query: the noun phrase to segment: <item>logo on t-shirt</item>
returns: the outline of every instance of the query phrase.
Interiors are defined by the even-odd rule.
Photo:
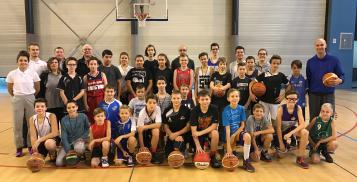
[[[205,129],[209,127],[212,121],[212,116],[208,117],[199,117],[198,120],[198,128],[201,129]]]

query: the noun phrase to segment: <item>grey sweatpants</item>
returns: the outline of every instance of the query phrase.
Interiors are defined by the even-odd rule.
[[[73,150],[76,151],[77,154],[82,155],[85,151],[86,147],[85,146],[85,141],[81,140],[78,140],[72,143],[73,147]],[[56,166],[61,167],[65,165],[64,161],[65,155],[66,157],[66,152],[62,146],[57,156],[56,161]]]
[[[16,147],[16,148],[20,148],[24,147],[23,127],[24,125],[24,115],[25,117],[27,122],[29,121],[29,118],[35,114],[33,105],[35,100],[35,96],[33,95],[14,95],[11,100],[13,107],[13,111],[14,125],[13,129],[14,133],[14,139]],[[31,148],[30,136],[30,132],[27,132],[27,146]],[[24,129],[28,131],[28,128]],[[28,123],[27,124],[29,127]]]

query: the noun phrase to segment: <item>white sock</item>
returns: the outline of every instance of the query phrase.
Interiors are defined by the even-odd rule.
[[[107,156],[103,156],[102,159],[108,159],[108,157]]]
[[[247,160],[249,158],[250,150],[251,145],[245,144],[244,143],[243,152],[244,156],[244,160]]]

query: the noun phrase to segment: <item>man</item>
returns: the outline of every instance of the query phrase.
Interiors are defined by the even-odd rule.
[[[54,58],[55,56],[58,61],[59,66],[61,70],[62,75],[66,74],[68,70],[67,70],[66,66],[65,61],[66,60],[64,52],[64,48],[60,47],[56,47],[54,50]]]
[[[185,45],[181,45],[181,47],[180,45],[178,49],[179,53],[179,56],[172,61],[171,66],[171,70],[174,70],[180,67],[181,66],[179,60],[180,55],[187,55],[187,47]],[[189,60],[188,67],[193,70],[195,69],[194,61],[193,60],[189,58]]]
[[[232,76],[232,79],[236,78],[238,75],[237,68],[239,63],[241,63],[245,62],[244,58],[245,52],[245,50],[243,46],[238,46],[235,48],[235,52],[236,60],[230,63],[229,68],[229,70]]]
[[[87,65],[88,60],[93,56],[93,47],[91,45],[87,44],[86,44],[82,47],[82,51],[83,57],[77,61],[77,67],[76,72],[82,77],[88,73],[89,71],[89,69]],[[102,65],[101,61],[99,61],[99,65]]]
[[[315,42],[315,47],[316,55],[311,58],[307,61],[306,73],[309,92],[308,90],[309,96],[310,120],[319,115],[320,109],[323,103],[331,103],[334,109],[335,103],[335,98],[334,94],[335,90],[335,86],[342,84],[344,81],[344,73],[341,66],[340,60],[336,57],[326,52],[326,42],[323,38],[318,38]],[[329,81],[327,86],[324,85],[322,79],[323,75],[330,72],[335,73],[339,78],[334,78],[330,81]]]
[[[30,43],[28,46],[28,51],[30,55],[29,68],[36,72],[39,75],[43,74],[41,73],[47,70],[47,63],[39,58],[40,49],[39,44],[35,43]]]

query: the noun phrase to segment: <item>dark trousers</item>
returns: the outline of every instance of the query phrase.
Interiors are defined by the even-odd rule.
[[[333,107],[334,112],[335,110],[335,98],[334,93],[330,94],[312,93],[310,93],[309,96],[309,105],[310,121],[315,117],[319,116],[320,111],[322,104],[327,103],[331,103]]]

